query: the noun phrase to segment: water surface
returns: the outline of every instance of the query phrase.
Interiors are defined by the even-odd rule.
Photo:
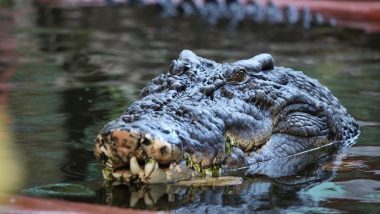
[[[84,197],[69,197],[65,199],[145,209],[173,210],[183,213],[198,212],[265,211],[303,213],[307,212],[316,213],[380,213],[380,59],[379,36],[342,29],[319,27],[308,30],[289,26],[270,26],[246,23],[237,29],[231,30],[226,26],[211,28],[193,18],[161,19],[151,10],[132,9],[127,7],[68,8],[63,9],[24,4],[11,9],[5,9],[0,18],[2,42],[0,47],[1,99],[13,138],[14,157],[23,167],[23,183],[15,186],[17,194],[26,194],[24,190],[35,186],[68,183],[81,185],[97,193]],[[137,99],[139,90],[155,75],[165,72],[171,60],[177,58],[181,49],[191,49],[199,55],[220,61],[230,62],[264,52],[272,53],[277,65],[289,67],[302,71],[329,87],[353,116],[360,121],[362,133],[358,141],[343,160],[327,159],[310,165],[296,175],[273,179],[263,176],[253,176],[245,179],[241,185],[222,187],[181,187],[170,185],[157,185],[141,187],[125,186],[109,189],[104,189],[98,163],[94,159],[92,148],[95,136],[105,123],[119,115],[133,100]]]

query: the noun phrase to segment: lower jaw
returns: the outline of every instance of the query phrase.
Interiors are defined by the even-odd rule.
[[[153,161],[146,164],[144,168],[137,169],[131,170],[124,170],[122,169],[114,171],[114,169],[110,167],[106,166],[102,169],[102,173],[105,181],[114,185],[124,184],[131,183],[147,183],[151,184],[160,183],[169,183],[184,180],[189,180],[194,177],[198,177],[202,175],[202,173],[187,166],[186,161],[182,161],[176,164],[172,164],[169,168],[160,168],[157,162]]]

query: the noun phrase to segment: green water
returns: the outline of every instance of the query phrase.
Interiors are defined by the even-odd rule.
[[[1,84],[7,87],[1,92],[7,115],[17,159],[23,165],[23,183],[16,186],[16,193],[25,194],[24,190],[36,186],[65,183],[78,184],[97,193],[95,197],[65,199],[145,209],[173,210],[181,213],[200,212],[238,212],[260,211],[298,213],[380,213],[380,207],[380,38],[376,35],[367,35],[349,30],[320,27],[308,30],[283,26],[246,25],[229,32],[223,26],[213,29],[193,19],[182,18],[163,20],[148,11],[137,10],[126,7],[108,7],[69,9],[46,8],[25,4],[5,12],[0,18],[2,45],[0,49],[0,70],[3,76]],[[91,151],[95,136],[105,123],[116,117],[134,100],[138,98],[139,91],[151,78],[165,71],[172,59],[176,59],[181,49],[191,49],[199,55],[220,61],[229,62],[264,52],[272,53],[277,65],[295,68],[318,80],[330,88],[348,110],[363,125],[360,139],[341,162],[326,163],[324,177],[299,185],[291,185],[282,181],[292,182],[297,176],[275,179],[262,176],[244,179],[242,185],[226,187],[198,187],[190,188],[162,185],[139,188],[133,187],[118,187],[111,191],[103,188],[99,167]]]

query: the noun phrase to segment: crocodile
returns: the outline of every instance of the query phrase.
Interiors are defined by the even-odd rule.
[[[62,0],[56,0],[49,3],[55,6],[70,5],[75,4],[79,6],[119,5],[127,5],[134,8],[154,8],[158,10],[157,12],[162,18],[166,18],[182,16],[187,17],[200,17],[201,20],[212,26],[228,23],[227,25],[234,28],[243,22],[248,21],[255,23],[284,24],[293,25],[299,25],[309,29],[313,25],[335,25],[336,21],[334,17],[330,15],[324,15],[319,12],[313,11],[307,6],[301,7],[290,4],[279,6],[271,1],[249,0],[89,0],[85,1],[75,0],[68,1]],[[38,0],[37,2],[47,3],[43,0]]]
[[[254,23],[286,24],[293,25],[300,25],[305,28],[309,28],[313,25],[336,25],[336,20],[332,17],[325,16],[318,12],[312,12],[308,7],[298,8],[291,4],[286,6],[280,7],[270,1],[265,2],[250,0],[206,0],[202,1],[194,0],[188,0],[178,1],[172,0],[144,1],[139,1],[139,5],[154,5],[160,7],[160,15],[163,17],[175,17],[181,15],[188,17],[189,16],[200,16],[207,24],[214,26],[220,23],[229,23],[229,26],[234,27],[245,21],[250,21]]]
[[[271,54],[261,54],[248,59],[241,60],[231,63],[220,63],[198,56],[190,50],[183,50],[177,60],[173,60],[166,73],[158,76],[148,83],[141,91],[141,99],[132,103],[120,117],[106,124],[97,136],[94,148],[95,157],[100,161],[104,179],[113,183],[166,183],[202,177],[220,176],[236,169],[248,169],[258,163],[299,154],[326,146],[337,148],[356,138],[359,134],[359,127],[353,118],[330,91],[316,80],[310,78],[301,72],[282,67],[275,67]]]

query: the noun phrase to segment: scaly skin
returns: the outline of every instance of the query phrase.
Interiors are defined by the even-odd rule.
[[[222,20],[223,24],[227,19],[232,28],[234,27],[244,20],[252,21],[258,23],[268,23],[275,24],[284,23],[292,25],[297,24],[301,25],[305,28],[309,28],[314,24],[318,25],[327,24],[334,25],[336,20],[332,17],[325,17],[319,13],[314,13],[308,8],[299,9],[291,5],[281,8],[269,1],[267,4],[259,3],[253,0],[141,0],[135,1],[137,4],[148,5],[157,5],[162,9],[160,14],[164,17],[171,17],[180,15],[191,16],[195,15],[200,17],[211,25],[215,25]]]
[[[167,74],[162,74],[151,81],[141,92],[141,99],[132,103],[122,116],[106,125],[97,137],[94,150],[97,158],[102,161],[104,178],[109,181],[128,182],[162,183],[189,179],[200,176],[217,176],[222,171],[249,166],[255,163],[288,156],[326,145],[332,142],[344,142],[355,138],[359,132],[358,125],[328,89],[315,80],[309,78],[301,72],[281,67],[274,67],[272,57],[268,54],[262,54],[246,60],[221,64],[198,56],[188,50],[183,50],[178,60],[173,61]]]

